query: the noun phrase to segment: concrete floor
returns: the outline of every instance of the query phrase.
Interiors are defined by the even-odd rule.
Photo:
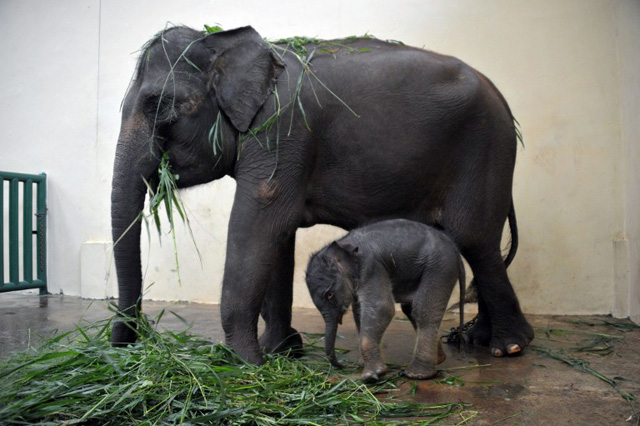
[[[545,348],[576,359],[587,360],[591,368],[602,375],[616,380],[620,390],[640,397],[640,329],[625,331],[610,323],[631,323],[602,316],[575,317],[527,315],[536,332],[536,339],[522,355],[506,359],[490,357],[487,348],[444,346],[448,359],[438,367],[442,370],[438,379],[426,381],[402,383],[397,394],[430,404],[442,402],[465,402],[471,404],[460,424],[475,425],[638,425],[638,416],[632,414],[640,411],[639,400],[626,402],[611,385],[589,373],[584,372],[541,353]],[[0,293],[0,359],[38,343],[56,333],[72,329],[75,324],[103,319],[110,315],[107,301],[90,301],[72,297],[56,295],[44,296]],[[218,306],[188,303],[144,302],[145,313],[153,318],[162,310],[173,311],[192,323],[192,331],[216,341],[223,339]],[[410,361],[414,340],[414,333],[410,324],[399,314],[387,331],[384,342],[386,361],[395,365],[390,374],[396,373]],[[315,310],[294,310],[293,325],[299,332],[323,333],[323,321]],[[343,356],[357,362],[358,354],[355,327],[351,318],[346,318],[338,333],[345,338],[338,340],[338,347],[352,350]],[[167,312],[160,323],[166,328],[182,330],[185,326],[179,319]],[[447,314],[442,324],[443,333],[458,322],[456,314]],[[590,351],[576,351],[591,345]],[[437,381],[446,378],[450,384]]]

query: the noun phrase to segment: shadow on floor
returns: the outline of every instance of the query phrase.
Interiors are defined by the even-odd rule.
[[[437,379],[425,381],[406,381],[398,389],[398,395],[428,403],[463,402],[471,404],[465,413],[467,425],[638,425],[638,416],[631,417],[634,411],[640,411],[638,399],[628,401],[633,394],[640,398],[640,329],[629,322],[604,316],[554,316],[526,315],[536,331],[536,338],[523,354],[509,358],[493,358],[486,348],[443,345],[448,359],[438,367],[441,371]],[[11,353],[36,346],[57,333],[73,329],[75,325],[105,319],[111,315],[107,301],[91,301],[60,295],[0,294],[0,358],[7,358]],[[152,318],[165,310],[160,326],[181,331],[186,327],[180,317],[190,322],[192,332],[220,343],[224,337],[219,318],[219,305],[145,301],[144,312]],[[386,362],[392,365],[391,374],[398,374],[410,361],[414,343],[414,333],[410,324],[399,313],[386,332],[383,344]],[[304,335],[307,341],[317,339],[316,334],[323,333],[324,325],[318,312],[312,309],[295,309],[293,316],[293,326]],[[339,331],[338,347],[347,350],[342,356],[356,363],[359,357],[357,337],[352,318],[346,317]],[[448,313],[442,323],[443,334],[457,323],[457,315]]]

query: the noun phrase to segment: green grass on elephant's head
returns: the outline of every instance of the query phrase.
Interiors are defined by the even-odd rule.
[[[0,424],[22,424],[34,422],[53,424],[348,424],[364,422],[368,424],[389,424],[391,417],[413,418],[412,422],[399,424],[415,424],[416,417],[433,420],[453,416],[464,408],[459,404],[442,404],[432,407],[414,403],[380,399],[376,395],[395,386],[394,380],[370,387],[333,369],[318,350],[311,349],[301,360],[272,355],[263,366],[247,365],[226,347],[185,331],[161,331],[142,317],[137,322],[139,338],[137,343],[127,348],[112,348],[109,342],[110,320],[85,326],[53,338],[40,348],[0,362]]]

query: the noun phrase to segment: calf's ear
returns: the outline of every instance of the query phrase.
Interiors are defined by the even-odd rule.
[[[357,278],[359,273],[359,251],[358,247],[350,243],[336,241],[331,244],[330,249],[331,255],[337,266],[341,274]]]
[[[359,248],[351,243],[347,242],[337,241],[334,243],[343,250],[353,256],[357,256],[359,251]]]

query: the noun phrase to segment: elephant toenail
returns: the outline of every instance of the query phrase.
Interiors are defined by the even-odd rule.
[[[507,347],[508,354],[514,354],[520,352],[521,350],[520,346],[517,344],[512,344]]]
[[[491,352],[494,357],[501,357],[503,356],[503,352],[499,349],[497,348],[493,348]]]

